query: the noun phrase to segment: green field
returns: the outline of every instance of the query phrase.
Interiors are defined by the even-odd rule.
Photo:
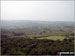
[[[62,40],[66,38],[67,37],[63,36],[51,36],[45,37],[44,35],[44,37],[40,35],[27,35],[27,37],[23,35],[24,36],[14,36],[20,38],[25,38],[36,39],[34,38],[39,39],[46,39],[55,40],[59,40],[57,39]]]
[[[56,40],[60,39],[58,40],[62,40],[67,37],[61,36],[47,36],[49,37],[45,37],[37,38],[38,39],[47,39]]]

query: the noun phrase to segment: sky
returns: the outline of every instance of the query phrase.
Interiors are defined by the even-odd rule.
[[[1,1],[1,20],[33,20],[48,21],[74,21],[74,1]]]

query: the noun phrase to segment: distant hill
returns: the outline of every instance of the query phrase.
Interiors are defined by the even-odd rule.
[[[26,20],[14,20],[10,21],[6,20],[1,20],[1,28],[16,28],[29,27],[45,27],[58,26],[74,26],[74,22],[70,22],[58,21],[53,22],[51,21],[38,21]]]

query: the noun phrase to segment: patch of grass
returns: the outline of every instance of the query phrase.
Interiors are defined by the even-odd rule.
[[[45,36],[43,35],[26,35],[31,38],[38,37]]]
[[[41,37],[36,39],[47,39],[56,40],[60,39],[58,40],[62,40],[67,37],[61,36],[49,36],[47,37]]]

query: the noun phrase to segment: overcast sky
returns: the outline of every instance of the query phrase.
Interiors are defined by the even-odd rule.
[[[1,1],[1,19],[4,20],[33,20],[48,21],[74,21],[74,1]]]

